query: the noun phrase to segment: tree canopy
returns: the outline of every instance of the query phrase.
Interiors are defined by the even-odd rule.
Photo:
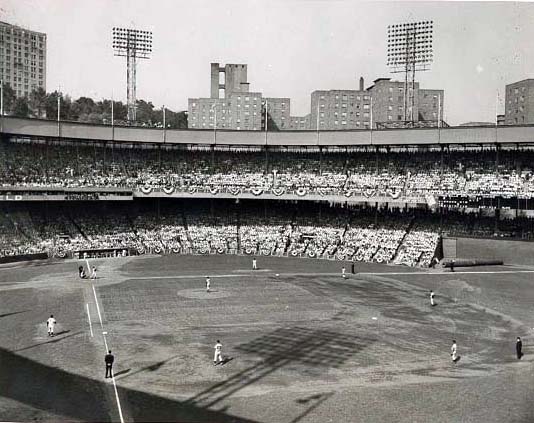
[[[58,96],[60,100],[60,119],[71,121],[100,124],[111,124],[111,99],[104,99],[98,101],[82,96],[75,100],[67,95],[62,95],[56,91],[47,94],[42,88],[35,90],[27,97],[16,97],[13,89],[5,83],[3,89],[4,114],[18,117],[50,119],[57,120]],[[137,117],[136,121],[137,126],[163,127],[163,108],[155,108],[151,101],[137,100]],[[166,107],[165,112],[165,125],[170,129],[187,128],[187,112],[183,111],[175,112]],[[127,105],[119,101],[113,101],[113,119],[115,125],[127,125]]]

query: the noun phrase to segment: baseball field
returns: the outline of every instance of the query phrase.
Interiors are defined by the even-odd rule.
[[[355,274],[350,274],[350,263],[346,263],[347,277],[340,275],[344,263],[311,259],[258,257],[258,270],[252,271],[250,256],[149,256],[81,261],[74,260],[6,265],[0,268],[0,421],[119,421],[236,422],[534,422],[534,316],[534,267],[500,266],[450,270],[415,269],[374,264],[357,264]],[[109,348],[115,356],[113,379],[105,379],[104,355]],[[78,279],[78,265],[98,267],[97,280]],[[46,319],[53,314],[57,322],[55,337],[47,336]],[[214,344],[221,340],[223,363],[213,365]],[[449,353],[453,338],[457,342],[460,359],[454,364]],[[515,350],[516,336],[522,337],[524,357],[518,361]],[[430,306],[429,291],[434,290],[437,306]],[[210,293],[206,292],[205,277],[212,279]]]

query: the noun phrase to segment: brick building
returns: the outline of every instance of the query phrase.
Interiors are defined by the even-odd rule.
[[[411,84],[408,84],[408,91],[405,105],[404,82],[397,81],[393,81],[389,78],[378,78],[367,90],[372,96],[373,103],[372,107],[373,111],[373,127],[384,125],[388,125],[397,123],[402,125],[405,121],[410,121],[419,122],[424,121],[437,123],[438,119],[443,120],[444,91],[433,89],[420,89],[418,81],[414,83],[413,94]],[[405,114],[405,106],[407,110]]]
[[[0,79],[6,84],[10,85],[18,97],[27,96],[34,90],[38,88],[46,89],[46,66],[47,38],[46,34],[29,30],[13,25],[4,22],[0,22]]]
[[[408,101],[408,113],[404,111],[405,106],[404,83],[386,78],[376,79],[371,87],[365,89],[363,77],[359,82],[359,90],[320,90],[312,92],[310,113],[304,116],[290,116],[290,98],[281,98],[263,97],[261,92],[250,92],[250,85],[247,80],[247,64],[228,64],[222,67],[217,63],[211,63],[211,87],[210,98],[201,98],[189,99],[188,110],[188,128],[207,129],[266,130],[265,116],[267,115],[268,130],[326,130],[367,129],[373,127],[404,126],[406,121],[413,121],[433,126],[437,125],[439,113],[443,117],[444,90],[419,89],[419,82],[414,84],[414,102]],[[412,98],[411,87],[407,97]]]
[[[534,79],[526,79],[510,84],[506,85],[505,100],[505,111],[504,124],[508,125],[523,124],[534,124]]]
[[[290,129],[290,98],[264,98],[260,92],[250,92],[250,85],[247,79],[247,64],[228,64],[222,67],[217,63],[211,63],[211,73],[210,98],[192,98],[188,100],[188,127],[196,129],[210,129],[265,130],[265,110],[267,109],[269,124],[269,130],[281,130]]]

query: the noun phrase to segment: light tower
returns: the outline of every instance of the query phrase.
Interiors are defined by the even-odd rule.
[[[391,69],[391,73],[405,73],[404,90],[404,121],[410,121],[413,125],[414,119],[414,101],[415,77],[416,71],[428,71],[433,60],[433,21],[421,21],[419,22],[406,23],[391,25],[388,26],[388,41],[387,64]]]
[[[130,124],[136,122],[136,63],[138,58],[144,59],[148,59],[152,50],[152,31],[140,31],[142,30],[113,27],[113,48],[116,56],[125,56],[127,59],[127,104],[128,110],[127,117]]]

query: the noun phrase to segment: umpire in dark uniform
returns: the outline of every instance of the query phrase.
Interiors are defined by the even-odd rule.
[[[108,352],[109,353],[105,355],[106,373],[105,379],[106,378],[112,378],[112,368],[114,360],[114,356],[112,354],[110,349]],[[109,373],[109,377],[108,375]]]
[[[522,341],[520,337],[517,337],[516,343],[516,347],[517,359],[521,359],[523,355],[522,350]]]

